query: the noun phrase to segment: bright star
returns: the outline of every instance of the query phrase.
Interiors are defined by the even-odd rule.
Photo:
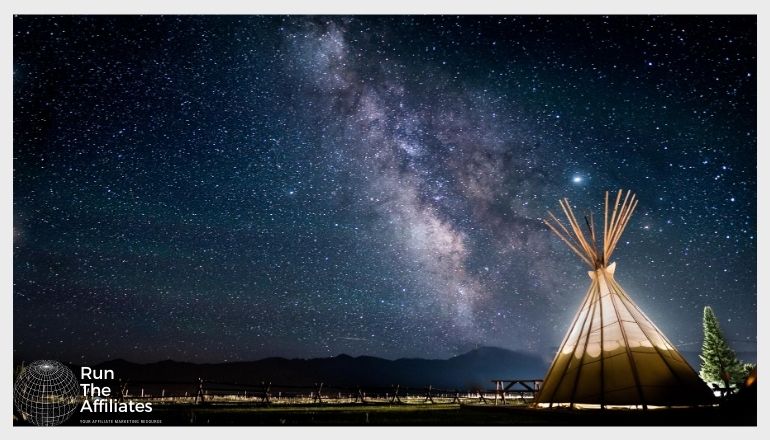
[[[581,176],[574,176],[572,180],[574,184],[575,183],[581,183],[583,179]]]

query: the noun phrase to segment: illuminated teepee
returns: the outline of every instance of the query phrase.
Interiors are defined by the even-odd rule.
[[[568,228],[549,211],[551,219],[544,222],[592,269],[589,273],[591,284],[579,310],[567,333],[536,397],[536,404],[543,406],[581,405],[616,406],[672,406],[705,404],[713,400],[713,393],[665,336],[635,304],[614,278],[615,263],[607,264],[638,202],[633,194],[619,190],[610,215],[609,193],[605,194],[604,228],[600,247],[592,214],[585,217],[587,233],[583,231],[566,198],[559,201],[567,219]]]

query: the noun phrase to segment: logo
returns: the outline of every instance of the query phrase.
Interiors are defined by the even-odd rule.
[[[54,426],[62,424],[69,419],[78,406],[79,402],[79,384],[75,375],[68,367],[57,361],[49,360],[38,360],[28,365],[19,375],[14,385],[14,403],[17,409],[26,420],[38,426]]]

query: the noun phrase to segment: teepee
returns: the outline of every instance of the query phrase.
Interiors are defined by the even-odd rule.
[[[604,226],[601,246],[592,213],[585,217],[586,233],[580,225],[567,199],[559,200],[566,217],[569,228],[549,212],[550,220],[544,220],[546,224],[591,269],[588,273],[592,283],[549,369],[535,400],[538,406],[635,406],[646,409],[650,406],[688,406],[708,403],[713,400],[713,393],[672,344],[632,300],[614,278],[615,263],[607,264],[638,202],[633,193],[619,190],[611,210],[609,192],[605,193]]]

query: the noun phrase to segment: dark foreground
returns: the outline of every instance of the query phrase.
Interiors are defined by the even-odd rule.
[[[398,405],[376,404],[348,404],[245,406],[241,404],[214,404],[203,405],[183,404],[156,404],[152,413],[140,416],[128,414],[122,416],[115,414],[99,417],[77,413],[65,424],[71,426],[110,425],[155,426],[181,426],[198,425],[221,426],[729,426],[757,426],[756,406],[751,410],[743,406],[676,409],[636,410],[557,410],[535,409],[522,406],[466,405],[452,404],[408,404]],[[14,424],[25,424],[18,421]]]
[[[377,426],[394,425],[453,426],[509,426],[513,425],[534,426],[603,426],[607,425],[646,426],[756,425],[756,412],[748,417],[738,417],[716,408],[656,410],[647,412],[627,410],[604,411],[590,410],[577,411],[532,409],[524,407],[513,407],[465,405],[396,405],[392,406],[380,406],[288,407],[253,410],[214,408],[197,410],[189,413],[194,420],[179,420],[177,424],[189,424],[238,425],[369,425]]]

